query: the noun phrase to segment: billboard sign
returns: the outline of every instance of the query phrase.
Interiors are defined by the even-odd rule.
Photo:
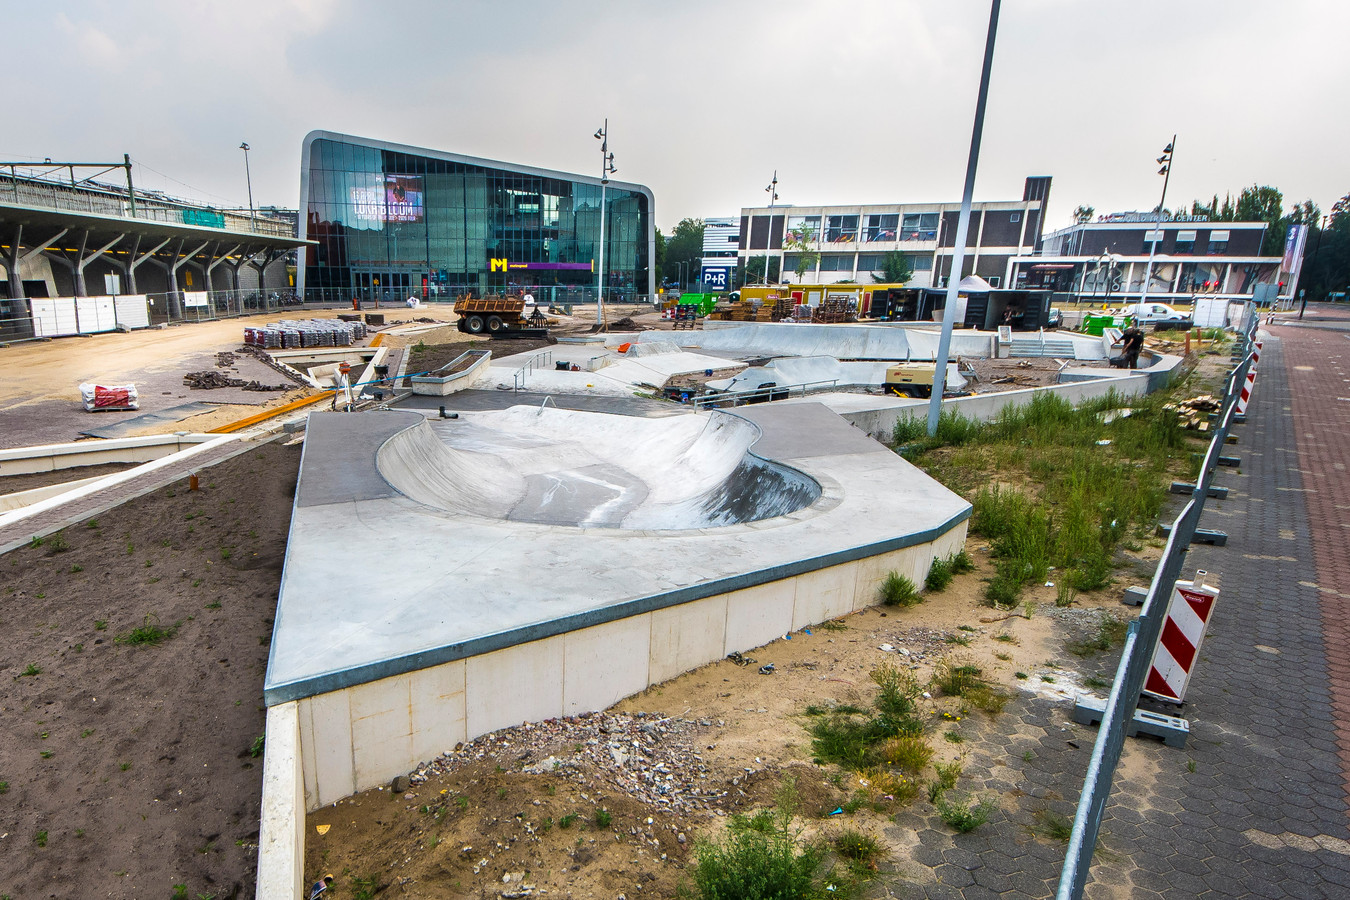
[[[378,224],[399,222],[414,223],[423,221],[424,214],[423,195],[423,176],[397,175],[387,174],[382,177],[374,176],[372,181],[362,186],[353,186],[350,190],[350,200],[356,220]]]

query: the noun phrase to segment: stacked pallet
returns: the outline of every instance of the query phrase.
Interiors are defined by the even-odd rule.
[[[259,327],[244,327],[244,341],[246,345],[272,349],[289,349],[348,346],[365,338],[368,334],[366,325],[359,321],[347,321],[323,319],[285,320]]]
[[[1195,430],[1203,433],[1209,431],[1209,414],[1218,411],[1221,407],[1221,400],[1210,394],[1204,394],[1179,402],[1166,404],[1162,409],[1177,413],[1183,428],[1190,430]]]

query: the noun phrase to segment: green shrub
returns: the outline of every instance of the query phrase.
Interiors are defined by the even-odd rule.
[[[748,900],[778,898],[813,898],[825,895],[817,880],[822,872],[822,856],[814,847],[800,845],[790,828],[790,817],[782,812],[775,814],[762,812],[753,817],[734,816],[720,840],[699,840],[695,847],[696,861],[692,870],[692,888],[680,893],[703,900]]]
[[[964,574],[973,571],[975,567],[972,559],[964,548],[950,557],[952,570],[954,574]]]
[[[880,597],[883,604],[889,606],[912,607],[923,601],[911,579],[892,571],[887,576],[880,588]]]
[[[925,579],[925,590],[931,592],[941,592],[949,586],[954,576],[952,561],[939,558],[933,558],[929,571]]]

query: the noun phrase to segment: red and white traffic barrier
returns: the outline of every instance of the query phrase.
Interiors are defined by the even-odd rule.
[[[1163,626],[1143,690],[1144,694],[1163,700],[1178,703],[1184,700],[1188,684],[1194,669],[1219,589],[1203,584],[1205,571],[1198,571],[1194,582],[1177,581],[1171,596]]]
[[[1237,402],[1235,411],[1235,415],[1240,416],[1245,416],[1257,373],[1254,366],[1249,368],[1248,372]]]
[[[1253,344],[1251,367],[1254,368],[1259,360],[1260,353],[1262,346],[1262,342],[1258,341]]]

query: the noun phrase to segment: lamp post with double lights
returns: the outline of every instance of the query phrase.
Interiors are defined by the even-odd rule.
[[[595,132],[594,137],[601,141],[602,159],[601,184],[602,189],[600,205],[600,246],[598,256],[597,328],[603,331],[607,326],[607,321],[604,303],[606,223],[606,194],[609,175],[615,172],[614,155],[608,151],[608,121],[606,117],[603,126]]]
[[[246,179],[248,194],[250,217],[250,231],[256,231],[256,224],[254,220],[254,207],[251,189],[251,176],[248,153],[251,148],[247,142],[242,142],[239,148],[244,151],[246,170]]]
[[[1156,161],[1161,167],[1157,173],[1164,176],[1164,182],[1162,193],[1155,220],[1155,227],[1150,244],[1150,253],[1146,268],[1142,292],[1137,311],[1141,316],[1149,291],[1153,264],[1156,254],[1157,246],[1161,238],[1161,223],[1165,205],[1165,199],[1169,181],[1176,136],[1175,133],[1172,141],[1165,147],[1161,156]]]
[[[778,198],[776,187],[778,183],[776,169],[774,171],[771,183],[764,189],[770,196],[768,222],[768,228],[766,234],[765,262],[763,282],[766,286],[769,282],[769,272],[770,246],[772,242],[772,210]],[[780,279],[782,265],[780,260]]]

